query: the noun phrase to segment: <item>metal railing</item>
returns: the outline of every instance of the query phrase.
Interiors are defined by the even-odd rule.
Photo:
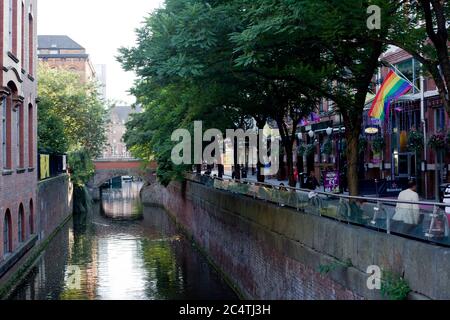
[[[348,224],[356,225],[378,231],[450,247],[450,204],[431,202],[420,202],[400,201],[393,199],[377,198],[342,195],[278,185],[257,182],[246,179],[236,180],[205,176],[200,176],[193,174],[190,179],[217,189],[247,196],[276,204],[280,206],[293,208],[302,213],[333,219]]]

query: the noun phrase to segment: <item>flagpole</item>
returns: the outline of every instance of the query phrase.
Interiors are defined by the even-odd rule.
[[[424,177],[425,199],[428,199],[428,186],[427,171],[428,167],[427,160],[427,139],[426,124],[425,115],[424,82],[424,77],[422,72],[421,71],[420,80],[420,104],[421,122],[423,127],[424,147],[424,166],[423,164]]]
[[[406,77],[396,66],[386,61],[381,61],[384,63],[388,65],[388,67],[394,69],[394,71],[397,75],[398,73],[402,78],[403,79],[407,82],[413,87],[417,90],[420,91],[421,89],[419,88]]]

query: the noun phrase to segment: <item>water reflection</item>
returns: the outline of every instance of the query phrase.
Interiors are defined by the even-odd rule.
[[[115,188],[111,187],[102,189],[102,198],[101,205],[103,214],[113,219],[136,219],[142,217],[142,206],[139,200],[139,193],[143,185],[143,182],[133,182],[125,180],[121,182],[122,188]]]
[[[101,204],[96,204],[91,213],[84,215],[75,215],[73,220],[52,241],[32,271],[9,298],[14,299],[118,299],[122,300],[141,299],[237,299],[234,293],[185,237],[180,234],[164,210],[157,208],[144,207],[142,211],[142,219],[129,221],[111,219],[101,213]],[[125,207],[116,197],[113,201],[109,195],[105,200],[112,212],[119,212]],[[131,182],[130,190],[140,190],[139,184]],[[123,211],[124,216],[130,212]]]

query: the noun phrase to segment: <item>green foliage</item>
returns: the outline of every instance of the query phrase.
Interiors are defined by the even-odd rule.
[[[100,100],[96,87],[93,83],[82,84],[79,76],[75,73],[59,69],[52,69],[44,64],[39,66],[38,73],[38,93],[40,101],[38,111],[38,147],[41,152],[52,153],[64,153],[82,148],[93,157],[99,155],[106,140],[105,132],[106,110],[104,102]]]
[[[379,58],[390,42],[398,19],[399,1],[375,0],[341,0],[337,1],[319,0],[215,0],[207,2],[200,0],[166,0],[165,6],[151,14],[137,31],[137,45],[132,48],[121,48],[118,59],[126,70],[134,71],[139,77],[131,91],[144,108],[144,114],[133,119],[125,140],[133,154],[147,160],[158,160],[158,178],[165,183],[181,175],[187,167],[175,167],[170,160],[170,151],[173,145],[170,139],[170,132],[177,128],[191,129],[192,120],[202,120],[207,128],[244,128],[251,118],[263,126],[269,117],[277,123],[286,153],[290,154],[299,121],[316,107],[319,97],[334,101],[337,111],[341,113],[348,141],[357,141],[360,135],[366,98],[370,90],[374,73],[379,66]],[[366,9],[371,3],[381,7],[382,25],[380,30],[368,30]],[[346,155],[349,165],[348,172],[356,172],[361,148],[348,148]],[[357,175],[351,175],[349,181],[350,194],[357,195]],[[307,149],[302,147],[299,152],[306,154]]]
[[[381,292],[383,296],[392,300],[407,300],[408,295],[411,290],[406,280],[400,275],[387,271],[383,271],[383,275],[381,283]]]
[[[68,155],[68,163],[70,168],[71,174],[71,178],[74,184],[78,186],[83,186],[93,175],[95,170],[92,158],[89,152],[84,149],[79,150],[70,152]]]
[[[450,1],[445,1],[420,0],[422,1],[411,1],[399,6],[395,16],[396,22],[392,27],[388,42],[397,46],[405,50],[422,64],[424,72],[432,76],[436,84],[441,98],[449,116],[450,114],[450,97],[448,89],[450,86],[450,63],[448,45],[449,38],[448,25],[450,18]]]
[[[349,268],[353,266],[351,259],[346,259],[348,260],[342,261],[338,260],[329,264],[323,264],[319,265],[319,269],[318,270],[321,275],[326,275],[331,272],[337,269],[338,268]]]
[[[66,153],[69,148],[69,144],[66,136],[64,132],[64,123],[63,119],[59,117],[48,109],[45,109],[49,106],[41,103],[38,110],[39,114],[38,131],[38,144],[39,152],[44,153],[51,153],[62,154]]]
[[[376,136],[372,141],[372,149],[374,153],[381,153],[384,149],[386,145],[385,141],[383,136]]]
[[[430,137],[428,143],[431,148],[436,151],[443,150],[446,146],[446,134],[445,134],[442,132],[437,132]]]
[[[325,155],[330,155],[332,152],[332,143],[331,139],[328,139],[322,144],[321,149],[321,153]]]
[[[366,137],[362,135],[360,135],[358,142],[358,152],[359,154],[363,154],[365,151],[367,147],[368,141]]]
[[[424,137],[422,132],[415,129],[411,129],[408,134],[408,149],[411,151],[419,152],[423,149],[424,141]]]

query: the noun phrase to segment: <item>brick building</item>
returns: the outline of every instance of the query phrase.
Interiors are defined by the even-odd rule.
[[[32,236],[37,233],[35,210],[37,179],[36,166],[37,106],[36,108],[37,89],[35,77],[36,71],[36,0],[1,0],[0,5],[0,33],[3,41],[0,41],[0,55],[2,70],[0,71],[2,120],[0,124],[0,139],[2,143],[0,162],[1,171],[0,179],[0,266],[24,247]]]
[[[440,131],[446,135],[450,127],[450,120],[444,108],[433,79],[426,76],[423,83],[424,91],[424,124],[421,117],[420,70],[420,64],[409,54],[403,50],[393,47],[380,58],[386,65],[395,67],[397,71],[414,84],[415,88],[392,104],[389,116],[382,122],[369,118],[368,113],[375,95],[369,95],[364,113],[363,131],[361,133],[361,144],[365,144],[360,156],[360,163],[359,176],[361,193],[374,195],[384,193],[388,196],[395,196],[403,188],[406,181],[411,178],[415,178],[419,183],[419,194],[424,198],[433,199],[438,193],[439,185],[449,181],[450,156],[443,150],[437,153],[424,142]],[[332,102],[324,100],[319,106],[318,116],[299,129],[299,137],[305,144],[315,144],[315,151],[305,156],[298,156],[294,153],[300,173],[314,171],[317,178],[321,177],[325,171],[335,170],[345,173],[345,141],[344,136],[345,130],[340,117]],[[412,131],[426,133],[421,146],[418,150],[414,150],[407,144]],[[376,84],[380,85],[389,71],[390,67],[382,67],[374,78],[374,92]],[[324,144],[331,140],[332,153],[328,155],[321,152]],[[384,147],[382,151],[378,151],[374,146],[377,141],[383,141]]]
[[[126,145],[123,140],[123,136],[127,130],[125,125],[129,118],[131,114],[142,110],[138,107],[135,109],[129,106],[115,106],[110,110],[108,127],[107,128],[107,141],[106,146],[102,154],[103,158],[127,158],[132,157],[126,147]]]
[[[66,35],[38,35],[38,57],[40,62],[48,64],[51,68],[60,68],[78,73],[82,82],[92,81],[96,80],[96,74],[95,69],[90,59],[89,55],[83,47]]]

